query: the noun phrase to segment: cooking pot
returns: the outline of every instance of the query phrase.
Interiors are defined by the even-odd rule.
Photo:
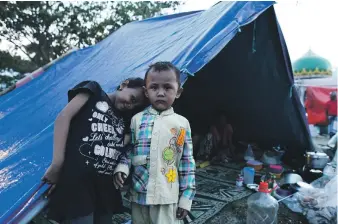
[[[282,188],[284,189],[288,188],[289,185],[294,184],[300,181],[303,181],[302,177],[299,175],[295,173],[286,173],[281,180],[279,185],[282,187],[283,185],[287,185]]]
[[[317,151],[313,152],[306,152],[305,156],[306,158],[306,163],[307,167],[312,168],[319,169],[323,169],[329,161],[329,157],[326,153],[320,152],[316,152]]]

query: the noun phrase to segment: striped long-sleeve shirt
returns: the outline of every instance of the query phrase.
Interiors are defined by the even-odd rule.
[[[131,198],[133,202],[145,205],[171,204],[178,203],[178,206],[189,211],[196,191],[195,186],[195,162],[193,157],[193,153],[190,124],[187,119],[175,113],[172,108],[166,111],[159,113],[151,107],[134,116],[131,122],[132,140],[134,147],[131,154],[132,174],[132,179]]]

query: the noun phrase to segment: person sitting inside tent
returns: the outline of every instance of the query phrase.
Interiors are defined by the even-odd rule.
[[[232,142],[233,130],[232,125],[228,123],[227,118],[224,112],[220,112],[215,121],[211,125],[209,131],[204,137],[199,148],[198,156],[207,159],[211,159],[214,161],[223,161],[227,162],[234,154],[234,150],[235,148]]]
[[[213,147],[213,156],[214,154],[213,160],[217,160],[221,159],[221,161],[228,160],[228,157],[229,158],[233,157],[234,153],[234,146],[232,142],[233,130],[232,125],[228,123],[225,113],[221,113],[218,117],[218,121],[213,125],[211,126],[210,130],[212,135]]]
[[[337,128],[335,125],[337,121],[337,92],[335,91],[330,93],[330,99],[326,104],[326,113],[328,118],[329,124],[329,132],[330,138],[334,136],[336,134]]]

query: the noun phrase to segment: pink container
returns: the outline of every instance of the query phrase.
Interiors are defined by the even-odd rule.
[[[280,165],[270,165],[269,167],[269,171],[272,173],[282,173],[283,169],[284,168]]]

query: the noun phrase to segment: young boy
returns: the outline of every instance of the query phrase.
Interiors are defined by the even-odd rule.
[[[173,112],[172,105],[182,92],[180,80],[180,72],[174,65],[169,62],[157,62],[149,67],[145,76],[145,94],[152,106],[132,117],[131,123],[132,141],[134,144],[134,149],[131,156],[132,172],[132,185],[131,190],[132,212],[132,220],[134,224],[147,224],[151,223],[162,224],[166,224],[181,223],[181,220],[186,217],[191,207],[195,192],[195,163],[193,154],[190,125],[187,119]]]

